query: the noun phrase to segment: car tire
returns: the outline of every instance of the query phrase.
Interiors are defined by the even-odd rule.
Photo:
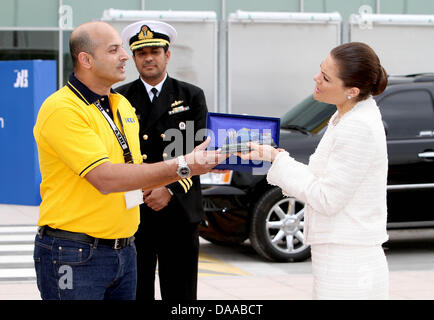
[[[304,244],[304,236],[303,232],[304,226],[304,203],[300,202],[296,198],[284,196],[280,188],[275,187],[264,194],[259,200],[254,207],[251,218],[251,224],[249,237],[252,245],[256,252],[267,260],[285,262],[291,261],[293,262],[307,260],[310,256],[310,246]]]

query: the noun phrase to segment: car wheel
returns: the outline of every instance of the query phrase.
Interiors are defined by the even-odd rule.
[[[310,246],[304,244],[304,203],[300,202],[296,198],[284,196],[280,188],[273,188],[263,195],[254,207],[251,219],[251,225],[249,238],[253,247],[258,254],[267,259],[273,261],[301,261],[310,257]]]

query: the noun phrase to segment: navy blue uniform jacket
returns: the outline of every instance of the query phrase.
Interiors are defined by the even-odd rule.
[[[195,146],[201,143],[204,135],[196,136],[198,130],[206,128],[207,107],[204,93],[202,89],[193,85],[167,76],[162,88],[154,105],[152,105],[143,82],[139,79],[119,87],[115,90],[126,97],[135,109],[140,125],[140,140],[141,150],[145,163],[153,163],[172,158],[191,152]],[[163,211],[176,221],[181,221],[189,223],[197,223],[203,218],[203,214],[200,179],[197,175],[189,179],[183,179],[168,186],[174,194],[169,204]],[[141,212],[153,211],[144,203],[141,207]]]

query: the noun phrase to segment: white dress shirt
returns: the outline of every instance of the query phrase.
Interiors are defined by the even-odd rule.
[[[331,118],[327,129],[315,152],[310,158],[308,166],[296,161],[286,152],[279,152],[268,173],[267,179],[270,184],[280,186],[285,195],[294,197],[305,203],[305,221],[304,226],[305,244],[320,244],[329,243],[363,245],[377,245],[387,241],[388,237],[386,230],[387,210],[386,196],[388,163],[387,156],[387,147],[384,128],[379,110],[374,99],[371,97],[358,103],[339,119],[337,111]]]
[[[157,93],[157,97],[158,97],[161,91],[163,85],[167,77],[167,72],[164,78],[161,82],[154,86],[151,85],[147,83],[140,77],[140,79],[143,83],[145,86],[147,92],[149,96],[151,102],[153,99],[154,94],[151,90],[153,89],[151,88],[155,88],[159,91]]]

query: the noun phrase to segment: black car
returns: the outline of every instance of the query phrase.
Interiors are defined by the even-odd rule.
[[[386,133],[388,149],[388,228],[414,228],[434,226],[434,213],[432,209],[434,193],[434,74],[418,74],[413,75],[389,77],[389,84],[385,91],[375,98],[380,108]],[[253,175],[247,172],[233,171],[226,174],[210,174],[201,177],[205,218],[199,228],[200,236],[211,242],[224,245],[229,245],[243,242],[248,238],[255,250],[264,258],[274,261],[301,261],[310,257],[310,247],[304,244],[304,204],[295,198],[283,196],[280,188],[269,185],[263,175]],[[310,96],[290,110],[281,118],[280,147],[289,151],[292,157],[301,162],[308,163],[309,157],[315,150],[324,132],[331,116],[336,110],[335,106],[316,101]]]

